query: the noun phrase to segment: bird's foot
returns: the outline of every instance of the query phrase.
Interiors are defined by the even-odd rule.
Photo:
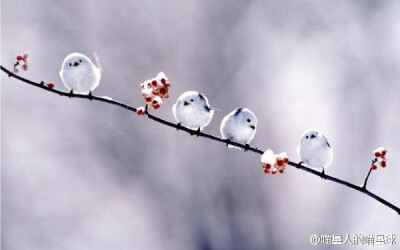
[[[249,150],[250,149],[250,145],[249,144],[245,144],[245,149],[244,147],[245,152]]]
[[[231,140],[230,139],[226,139],[225,141],[226,143],[227,148],[230,144],[231,142]]]
[[[93,101],[91,100],[93,100],[93,96],[90,90],[88,96],[89,100]]]
[[[177,123],[176,128],[176,129],[178,132],[181,128],[181,123]]]
[[[324,167],[323,169],[322,167],[321,178],[325,180],[326,178]]]
[[[71,91],[69,93],[69,98],[70,98],[74,95],[73,90],[72,88]]]
[[[200,134],[200,127],[196,130],[194,130],[190,132],[191,137],[192,135],[196,135],[198,138]]]
[[[196,133],[195,133],[197,137],[199,137],[201,132],[200,126],[196,131]]]

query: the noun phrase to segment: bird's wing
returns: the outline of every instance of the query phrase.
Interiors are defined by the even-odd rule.
[[[327,139],[323,134],[322,136],[324,139],[328,147],[331,147]]]

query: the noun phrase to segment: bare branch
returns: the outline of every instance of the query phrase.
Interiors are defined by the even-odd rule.
[[[372,160],[372,163],[369,171],[365,179],[364,183],[362,187],[364,189],[366,189],[367,183],[371,173],[373,169],[373,165],[378,161],[375,157],[375,160]]]
[[[334,182],[358,191],[367,195],[395,211],[400,215],[400,208],[373,193],[366,189],[366,185],[370,172],[368,174],[363,186],[358,186],[332,176],[324,174],[301,164],[289,161],[287,164],[291,166],[322,178],[325,180]],[[135,113],[138,109],[128,105],[105,97],[92,96],[65,92],[53,89],[46,86],[43,81],[41,83],[37,83],[17,75],[0,65],[1,70],[8,74],[9,77],[12,77],[26,83],[45,90],[65,97],[86,99],[91,101],[94,100],[107,103],[121,107]],[[188,133],[191,135],[195,135],[198,137],[202,137],[228,145],[233,145],[246,151],[250,151],[262,155],[263,151],[245,144],[242,144],[199,131],[200,130],[193,130],[171,122],[162,119],[149,113],[147,107],[144,113],[149,119],[162,124]]]

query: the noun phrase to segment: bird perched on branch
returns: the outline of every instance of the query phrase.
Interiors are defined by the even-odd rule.
[[[322,169],[322,178],[324,178],[325,168],[329,166],[332,160],[333,156],[333,150],[330,145],[326,137],[320,132],[314,129],[306,130],[300,139],[300,143],[298,147],[298,153],[302,162],[306,165],[313,168]]]
[[[209,124],[214,114],[214,108],[210,107],[208,100],[205,95],[196,91],[187,91],[180,95],[177,101],[172,108],[173,114],[175,118],[178,123],[178,125],[182,125],[190,129],[196,130],[199,132],[205,127]]]
[[[70,94],[74,93],[83,94],[88,94],[92,97],[91,93],[99,84],[101,76],[101,70],[94,65],[90,59],[86,56],[80,53],[71,53],[65,58],[60,71],[60,76],[63,82],[67,89],[71,90]]]
[[[246,108],[239,108],[234,110],[226,116],[223,119],[220,126],[220,131],[223,139],[230,141],[234,141],[239,143],[244,144],[248,147],[251,140],[253,139],[256,132],[257,120],[256,116],[253,112]],[[232,148],[232,145],[227,145]]]

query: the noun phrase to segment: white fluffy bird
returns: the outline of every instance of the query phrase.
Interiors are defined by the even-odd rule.
[[[248,144],[253,139],[256,132],[257,120],[256,116],[253,112],[246,108],[239,108],[226,115],[221,122],[220,131],[223,139],[225,139],[243,144]],[[230,148],[234,146],[229,145]]]
[[[179,124],[191,129],[200,131],[209,124],[214,114],[214,109],[210,107],[208,100],[205,95],[196,91],[187,91],[180,95],[177,101],[172,108],[173,113],[176,120]]]
[[[80,53],[71,53],[65,58],[60,71],[60,76],[63,82],[67,89],[71,90],[71,95],[72,93],[85,94],[89,94],[91,97],[91,91],[93,91],[99,84],[101,76],[101,70],[94,65],[90,59],[86,56]]]
[[[302,162],[308,166],[313,168],[322,169],[322,174],[325,174],[325,168],[330,165],[333,157],[333,150],[330,145],[326,137],[320,132],[314,129],[310,129],[305,132],[304,133],[301,138],[300,143],[298,147],[298,153]]]

